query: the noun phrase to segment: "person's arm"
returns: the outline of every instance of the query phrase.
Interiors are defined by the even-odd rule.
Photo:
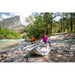
[[[32,41],[33,41],[33,38],[29,39]]]
[[[47,38],[47,42],[48,44],[48,40]]]
[[[43,40],[41,38],[40,42],[41,44]]]
[[[48,37],[46,37],[47,39],[47,44],[48,42]]]
[[[33,39],[30,40],[33,41]]]

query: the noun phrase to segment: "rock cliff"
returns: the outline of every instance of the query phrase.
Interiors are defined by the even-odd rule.
[[[20,32],[20,30],[24,29],[24,27],[21,23],[20,18],[19,16],[14,16],[16,17],[12,17],[10,18],[4,19],[1,21],[0,22],[0,28],[4,28],[5,27],[9,29],[10,30],[14,30]]]

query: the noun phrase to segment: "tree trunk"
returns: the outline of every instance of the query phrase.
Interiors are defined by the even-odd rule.
[[[50,33],[52,33],[52,12],[51,15],[51,24]]]
[[[73,29],[73,14],[71,12],[71,32]]]
[[[64,17],[64,12],[63,15],[63,25],[64,31],[65,33],[65,28]]]
[[[62,30],[62,19],[61,21],[61,32]]]
[[[1,30],[1,26],[0,24],[0,28]]]
[[[45,26],[47,26],[46,29],[46,33],[48,36],[48,25]]]

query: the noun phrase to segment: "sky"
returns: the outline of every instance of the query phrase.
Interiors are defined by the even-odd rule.
[[[29,23],[25,22],[26,17],[27,17],[32,14],[34,14],[34,12],[0,12],[0,22],[2,19],[6,19],[11,17],[18,16],[16,15],[20,16],[21,22],[21,24],[26,25]],[[60,17],[61,16],[59,16],[54,19],[57,21],[58,21]]]

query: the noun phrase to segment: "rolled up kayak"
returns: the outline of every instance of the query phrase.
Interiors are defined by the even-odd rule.
[[[51,50],[49,44],[47,42],[46,46],[43,46],[37,45],[27,50],[29,53],[41,55],[47,55],[50,51]]]

